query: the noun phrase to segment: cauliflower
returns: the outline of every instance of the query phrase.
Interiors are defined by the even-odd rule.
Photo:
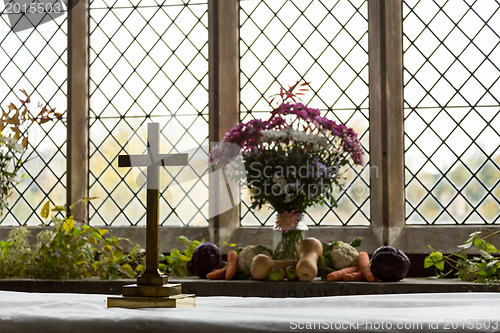
[[[246,276],[250,276],[250,269],[252,260],[256,255],[261,254],[265,254],[271,257],[272,251],[268,248],[264,246],[260,245],[250,245],[243,248],[239,254],[238,259],[238,270]]]
[[[338,270],[338,269],[342,269],[351,266],[356,266],[357,262],[358,251],[354,247],[347,243],[339,241],[332,245],[332,248],[330,252],[330,258],[333,263],[333,267]]]

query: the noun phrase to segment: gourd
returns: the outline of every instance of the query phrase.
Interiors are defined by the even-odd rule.
[[[299,256],[299,260],[296,267],[296,273],[298,277],[301,281],[311,281],[317,276],[318,270],[317,262],[319,257],[323,252],[323,248],[322,244],[318,239],[310,237],[305,239],[298,245],[297,250]]]
[[[259,254],[254,256],[251,263],[251,267],[250,272],[252,277],[256,280],[265,280],[268,276],[268,274],[271,269],[276,267],[280,268],[285,269],[289,266],[294,266],[297,264],[297,260],[273,260],[268,256],[264,254]]]

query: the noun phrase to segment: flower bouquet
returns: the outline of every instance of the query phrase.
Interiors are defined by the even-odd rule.
[[[251,194],[251,209],[260,208],[266,204],[271,205],[278,214],[275,226],[282,234],[281,241],[274,253],[275,259],[293,259],[297,257],[296,246],[302,239],[302,230],[297,230],[297,226],[308,207],[328,202],[336,207],[337,203],[332,195],[333,188],[341,186],[342,168],[352,162],[359,165],[363,163],[362,157],[364,152],[354,130],[321,116],[319,109],[310,108],[298,101],[307,84],[298,82],[287,90],[283,89],[271,100],[270,105],[277,100],[278,106],[272,111],[269,120],[254,119],[240,124],[227,132],[222,143],[211,151],[211,161],[217,168],[229,163],[234,157],[235,153],[242,154],[245,169],[241,174],[245,179]],[[294,93],[295,88],[299,88],[299,93]]]

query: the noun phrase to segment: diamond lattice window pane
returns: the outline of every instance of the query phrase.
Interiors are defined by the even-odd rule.
[[[0,20],[0,102],[2,110],[7,110],[11,102],[20,107],[19,99],[25,96],[18,90],[23,89],[31,96],[30,111],[36,114],[42,109],[37,104],[51,108],[56,108],[57,112],[65,114],[67,106],[66,94],[67,68],[67,23],[65,14],[32,28],[14,32],[11,27],[8,14],[2,13]],[[0,218],[0,224],[5,227],[25,224],[33,226],[48,222],[39,216],[40,209],[47,200],[51,200],[53,204],[62,205],[66,202],[66,127],[65,120],[57,120],[40,125],[32,124],[28,131],[29,145],[24,157],[27,162],[19,172],[19,176],[24,175],[23,179],[13,190],[8,200],[9,207]]]
[[[350,1],[344,0],[329,2],[315,0],[297,1],[275,0],[271,1],[251,0],[241,0],[240,8],[241,121],[247,121],[253,118],[269,118],[268,97],[279,91],[279,87],[293,84],[298,80],[310,81],[312,93],[303,100],[310,106],[321,109],[324,114],[331,119],[345,123],[356,130],[365,149],[368,153],[369,120],[368,115],[368,38],[367,1]],[[306,224],[337,225],[369,225],[369,172],[367,167],[351,169],[345,185],[345,190],[335,195],[340,204],[338,208],[324,206],[308,210],[305,219]],[[248,196],[244,191],[241,209],[242,225],[273,225],[275,218],[271,209],[264,209],[257,211],[251,210]],[[369,166],[368,154],[364,158]]]
[[[451,0],[447,2],[408,0],[403,3],[403,25],[405,101],[405,142],[407,209],[407,223],[418,224],[461,224],[494,223],[500,216],[500,199],[493,189],[499,184],[500,164],[500,136],[498,124],[500,119],[500,25],[500,3],[492,0],[468,2],[460,0]]]
[[[159,122],[161,131],[160,146],[163,153],[190,152],[190,165],[184,168],[170,167],[161,171],[160,224],[171,226],[206,226],[208,217],[208,178],[205,168],[199,168],[195,161],[208,160],[208,54],[207,1],[176,1],[134,0],[120,2],[103,0],[93,0],[90,10],[90,195],[100,197],[90,203],[90,217],[93,224],[132,225],[143,224],[145,213],[145,171],[141,168],[117,168],[117,156],[121,154],[140,154],[146,152],[146,139],[147,123],[151,121]]]

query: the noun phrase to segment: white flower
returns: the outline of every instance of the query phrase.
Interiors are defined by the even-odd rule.
[[[300,142],[305,143],[312,144],[315,151],[319,151],[328,148],[329,144],[327,139],[323,136],[316,134],[294,129],[290,127],[288,127],[282,130],[265,130],[261,131],[262,136],[260,140],[261,143],[265,142],[276,141],[285,141],[289,140],[293,142]]]
[[[17,140],[11,137],[4,136],[0,135],[0,143],[6,144],[4,145],[15,152],[16,152],[20,153],[24,151],[24,149],[22,145],[18,143],[17,144]]]

